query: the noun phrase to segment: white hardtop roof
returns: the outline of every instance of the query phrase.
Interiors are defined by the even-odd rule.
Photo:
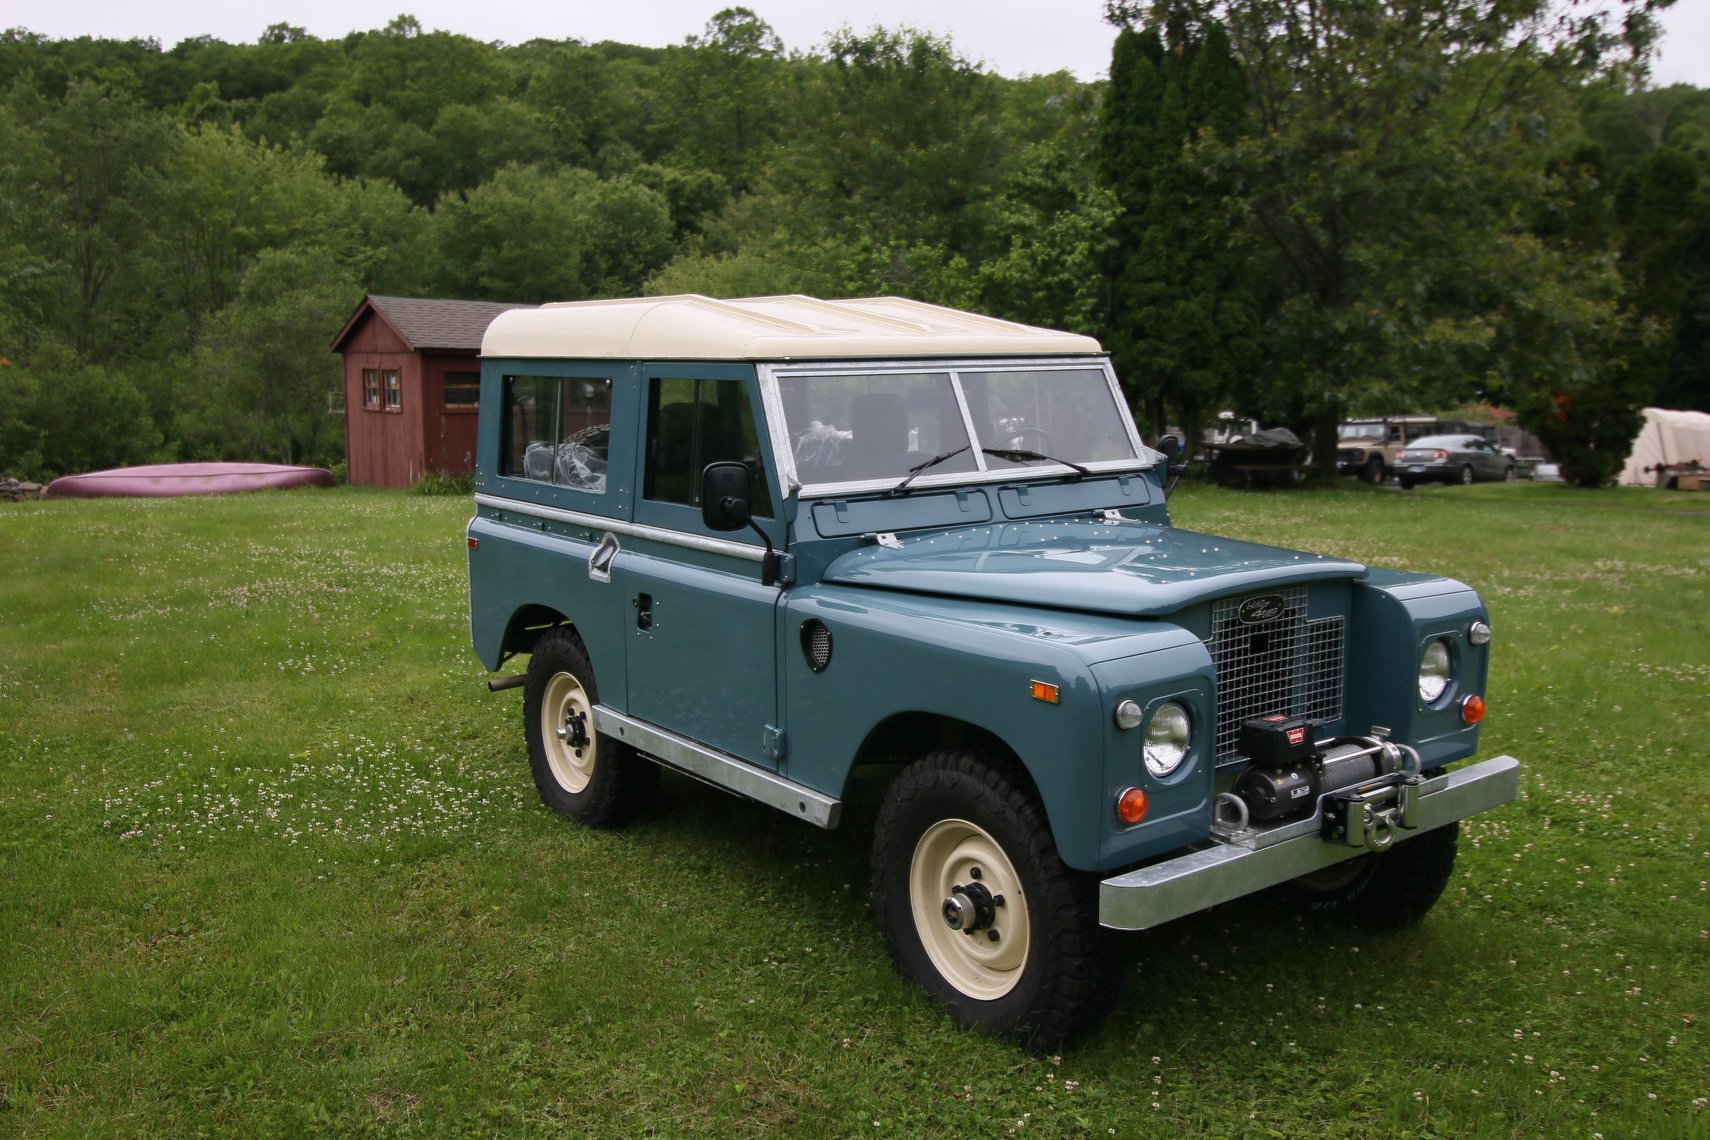
[[[696,360],[762,360],[1089,355],[1103,351],[1093,337],[1044,329],[896,297],[826,300],[797,295],[722,300],[690,295],[559,303],[502,313],[488,326],[481,346],[484,357],[586,359]]]

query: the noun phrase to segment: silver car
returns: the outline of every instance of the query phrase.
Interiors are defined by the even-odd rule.
[[[1433,481],[1469,484],[1478,481],[1516,481],[1518,476],[1514,460],[1483,437],[1467,434],[1445,434],[1424,437],[1414,441],[1396,455],[1395,470],[1399,484],[1404,491],[1420,483]]]

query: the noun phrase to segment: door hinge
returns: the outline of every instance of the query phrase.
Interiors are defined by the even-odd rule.
[[[763,752],[771,761],[781,761],[785,758],[787,753],[785,732],[777,726],[766,725],[763,732]]]

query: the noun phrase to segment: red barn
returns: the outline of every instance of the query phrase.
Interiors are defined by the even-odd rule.
[[[367,295],[332,343],[332,350],[343,354],[347,479],[350,484],[392,487],[411,486],[430,470],[453,476],[473,470],[479,400],[479,350],[486,327],[500,312],[527,306],[489,302],[391,297]]]

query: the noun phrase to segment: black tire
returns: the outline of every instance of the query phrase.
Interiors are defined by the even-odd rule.
[[[1476,476],[1472,465],[1463,465],[1460,474],[1459,482],[1463,485],[1469,485],[1475,482]]]
[[[1308,912],[1345,921],[1368,931],[1396,930],[1417,923],[1435,905],[1451,879],[1457,853],[1459,822],[1448,824],[1403,841],[1381,854],[1369,854],[1292,881],[1283,888]]]
[[[1097,923],[1096,882],[1062,864],[1040,806],[997,766],[977,752],[952,750],[934,753],[910,765],[890,787],[876,822],[873,857],[874,902],[889,950],[901,974],[927,991],[957,1021],[1043,1052],[1093,1029],[1113,1004],[1119,979],[1109,935]],[[977,885],[989,895],[984,916],[954,931],[944,915],[953,888]]]
[[[523,717],[531,768],[541,800],[553,810],[595,828],[620,825],[651,799],[660,773],[657,765],[638,756],[629,746],[599,735],[594,725],[593,706],[599,702],[593,668],[581,639],[566,626],[542,634],[532,653],[524,689]]]
[[[1414,480],[1404,477],[1398,477],[1398,483],[1401,489],[1405,491],[1410,491],[1414,488],[1415,484]]]
[[[1509,463],[1505,469],[1504,477],[1504,481],[1508,483],[1516,483],[1519,479],[1517,468],[1515,464]]]
[[[1372,485],[1380,485],[1385,481],[1386,473],[1383,458],[1377,455],[1373,455],[1366,462],[1361,473],[1361,479],[1365,482]]]

